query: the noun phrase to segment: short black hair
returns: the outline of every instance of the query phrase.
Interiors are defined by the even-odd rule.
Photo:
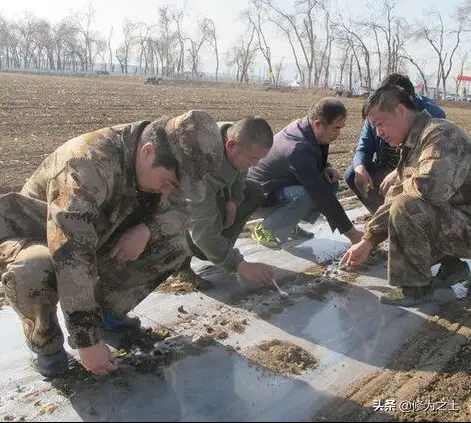
[[[233,139],[238,143],[245,146],[249,146],[255,145],[261,148],[271,148],[273,144],[273,132],[270,126],[266,120],[257,116],[248,116],[237,121],[227,129],[227,139]]]
[[[308,117],[310,122],[312,123],[316,120],[322,121],[326,126],[332,123],[340,117],[345,119],[347,116],[347,110],[344,104],[339,100],[334,97],[324,97],[318,102],[312,105],[309,111]]]
[[[376,90],[365,102],[363,106],[362,113],[363,119],[366,119],[367,115],[373,108],[378,107],[379,111],[393,112],[399,104],[403,104],[407,109],[416,110],[412,99],[404,88],[396,85],[387,85]]]
[[[164,127],[165,124],[169,119],[164,117],[158,120],[158,124],[154,122],[146,127],[143,132],[140,141],[141,144],[150,143],[156,147],[156,157],[153,166],[158,167],[162,166],[169,170],[174,170],[178,179],[179,179],[179,164],[172,151],[169,144],[167,133]]]
[[[393,73],[386,76],[381,82],[379,88],[391,85],[396,85],[402,88],[407,92],[409,96],[414,97],[415,95],[415,90],[413,85],[408,76],[401,74],[397,73]]]

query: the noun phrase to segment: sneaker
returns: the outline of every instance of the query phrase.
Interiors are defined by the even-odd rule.
[[[277,249],[281,248],[281,244],[273,234],[259,223],[254,227],[252,233],[251,238],[261,245],[273,249]]]
[[[202,277],[197,274],[190,268],[186,267],[181,269],[174,277],[176,279],[184,283],[188,283],[192,285],[197,290],[201,291],[205,291],[209,290],[214,287],[214,284],[210,281]]]
[[[405,286],[403,287],[397,287],[393,289],[384,295],[380,296],[380,303],[386,304],[406,307],[410,307],[427,302],[434,300],[434,290],[431,286],[427,286],[411,287]]]
[[[62,376],[77,368],[79,364],[77,360],[70,354],[66,352],[63,347],[60,351],[52,355],[46,355],[34,353],[35,357],[32,364],[34,369],[43,376],[47,378],[52,378]]]
[[[296,225],[293,231],[292,238],[293,240],[298,239],[311,239],[314,237],[314,233],[307,231],[303,229],[298,225]]]
[[[447,288],[452,286],[458,283],[467,281],[471,280],[471,272],[469,267],[467,263],[458,258],[454,257],[442,262],[442,263],[436,276],[432,278],[432,286],[435,288]]]
[[[137,317],[130,317],[126,316],[122,319],[116,318],[110,315],[103,313],[102,316],[102,320],[101,324],[102,328],[106,330],[111,332],[122,333],[127,333],[137,331],[141,328],[141,320]]]

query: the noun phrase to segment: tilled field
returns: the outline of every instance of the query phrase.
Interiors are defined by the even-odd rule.
[[[234,120],[249,114],[255,114],[265,117],[277,132],[291,121],[306,114],[310,105],[328,93],[289,89],[269,89],[265,87],[207,84],[196,85],[182,84],[155,86],[144,85],[141,78],[99,77],[95,78],[55,77],[0,73],[0,193],[18,189],[40,162],[61,143],[77,135],[110,125],[147,119],[152,120],[162,115],[173,116],[194,108],[206,110],[218,120]],[[469,316],[470,299],[449,303],[436,316],[432,316],[420,331],[400,348],[386,370],[375,374],[351,386],[342,399],[315,416],[314,420],[360,421],[371,420],[433,420],[470,421],[470,392],[471,322]],[[344,99],[349,111],[349,118],[340,138],[332,145],[330,161],[342,172],[351,161],[362,122],[360,116],[362,99]],[[471,108],[448,102],[445,106],[449,118],[471,133]],[[343,195],[350,195],[344,188]]]

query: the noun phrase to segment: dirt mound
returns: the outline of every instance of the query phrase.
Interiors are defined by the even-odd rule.
[[[248,353],[248,356],[251,361],[275,372],[286,374],[301,374],[301,372],[317,368],[319,363],[318,359],[311,354],[300,347],[290,342],[278,340],[272,340],[270,341],[263,341],[251,348]]]

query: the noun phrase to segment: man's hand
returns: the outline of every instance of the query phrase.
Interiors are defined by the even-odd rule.
[[[274,277],[274,271],[273,267],[262,263],[249,263],[243,260],[238,267],[238,273],[246,279],[252,282],[254,282],[260,285],[269,285]]]
[[[115,245],[110,253],[110,257],[113,258],[124,261],[133,261],[137,260],[144,250],[150,238],[150,229],[144,224],[140,224],[125,231]]]
[[[372,243],[368,240],[362,239],[360,242],[350,247],[349,249],[342,258],[340,262],[340,266],[356,266],[362,264],[368,257],[373,247]]]
[[[353,227],[348,231],[343,234],[351,241],[352,245],[359,243],[361,241],[364,234],[363,232],[358,230],[354,227]]]
[[[224,227],[225,229],[231,227],[234,223],[236,215],[237,209],[237,205],[236,203],[232,201],[228,201],[226,204],[226,214],[224,223]]]
[[[326,179],[329,183],[336,183],[340,180],[340,176],[339,172],[335,169],[331,167],[328,167],[324,169],[324,175]]]
[[[396,169],[387,175],[382,182],[379,188],[381,194],[385,197],[391,186],[396,184],[399,180],[399,175]]]
[[[84,348],[79,349],[79,353],[82,365],[89,371],[97,375],[105,375],[109,373],[118,369],[118,367],[113,361],[108,347],[102,340],[100,342],[90,347]]]
[[[355,174],[354,183],[357,189],[358,189],[362,196],[366,197],[368,194],[369,187],[373,187],[373,182],[371,177],[366,169],[365,165],[357,165],[354,170]]]

